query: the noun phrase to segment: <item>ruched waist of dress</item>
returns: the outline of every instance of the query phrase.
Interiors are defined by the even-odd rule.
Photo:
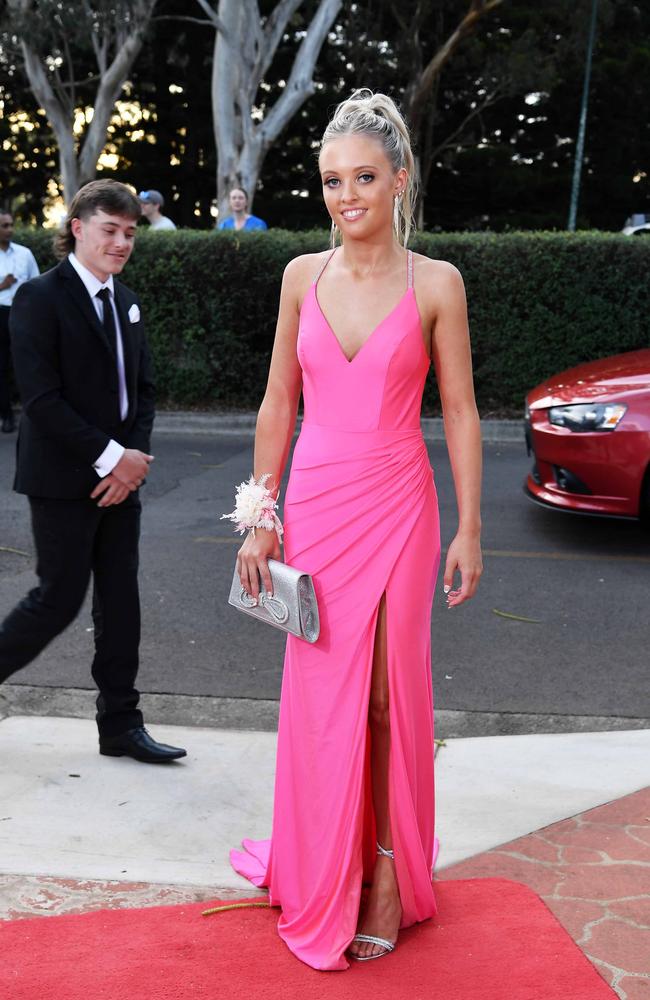
[[[352,430],[317,424],[304,421],[295,447],[292,467],[294,471],[327,462],[337,463],[358,462],[380,466],[387,460],[428,465],[428,454],[420,426],[396,428],[380,428],[372,430]]]

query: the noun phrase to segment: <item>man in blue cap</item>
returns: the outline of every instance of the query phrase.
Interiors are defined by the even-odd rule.
[[[142,215],[148,220],[151,229],[156,231],[169,230],[176,230],[176,226],[171,219],[162,214],[162,209],[164,205],[164,199],[161,193],[156,190],[147,190],[140,192],[138,196],[141,206]]]

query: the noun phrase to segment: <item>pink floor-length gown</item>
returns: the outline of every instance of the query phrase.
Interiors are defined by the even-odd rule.
[[[382,595],[386,594],[390,728],[389,801],[396,871],[403,910],[402,928],[435,914],[431,877],[434,853],[433,711],[430,660],[430,613],[440,554],[438,507],[432,473],[420,426],[421,399],[429,366],[412,281],[412,255],[408,252],[405,294],[349,361],[318,304],[317,285],[322,269],[304,299],[300,317],[298,355],[303,374],[304,421],[295,449],[284,506],[285,561],[313,575],[321,619],[321,634],[314,646],[294,637],[288,637],[281,696],[272,840],[243,842],[244,851],[231,851],[232,866],[256,885],[269,887],[271,904],[281,906],[278,933],[297,957],[317,970],[347,969],[346,951],[356,931],[362,884],[371,878],[375,857],[375,836],[370,783],[368,709],[377,614]]]

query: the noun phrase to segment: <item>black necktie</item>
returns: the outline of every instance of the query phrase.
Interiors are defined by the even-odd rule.
[[[117,339],[115,321],[111,301],[111,294],[109,288],[103,288],[97,293],[97,297],[103,302],[103,329],[114,355],[117,357]]]

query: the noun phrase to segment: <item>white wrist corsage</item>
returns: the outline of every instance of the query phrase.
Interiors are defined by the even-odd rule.
[[[236,489],[235,508],[231,513],[222,515],[221,519],[228,519],[232,521],[240,534],[251,529],[254,533],[256,528],[263,528],[267,530],[275,530],[280,541],[282,540],[283,526],[276,512],[278,505],[272,493],[265,485],[271,474],[267,472],[257,480],[252,475],[248,482],[242,482]]]

